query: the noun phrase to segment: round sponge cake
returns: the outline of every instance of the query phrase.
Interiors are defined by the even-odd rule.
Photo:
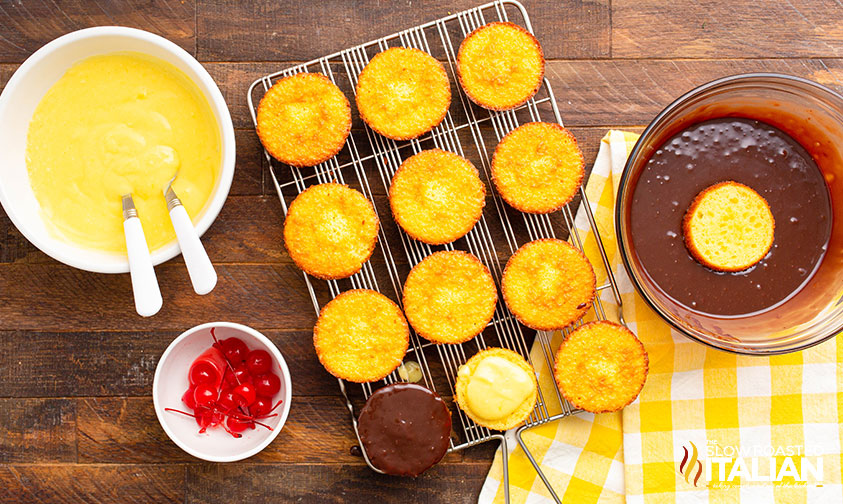
[[[390,205],[396,221],[406,233],[416,240],[435,245],[450,243],[465,235],[481,217],[485,203],[485,187],[479,177],[476,169],[468,160],[453,153],[437,149],[421,151],[403,162],[393,177],[389,193]]]
[[[545,62],[540,44],[534,36],[520,26],[507,22],[493,22],[474,30],[461,43],[457,57],[457,69],[460,82],[468,97],[479,106],[494,110],[508,110],[524,103],[536,93],[541,85],[544,74]]]
[[[701,264],[717,271],[735,272],[744,270],[754,265],[766,256],[773,244],[775,224],[773,215],[766,200],[751,188],[733,181],[727,181],[710,186],[696,196],[686,213],[683,222],[683,231],[685,244],[692,256]]]
[[[398,306],[380,293],[364,288],[343,292],[322,308],[314,330],[313,342],[320,362],[328,372],[338,378],[360,383],[381,380],[400,365],[408,348],[409,334],[407,323]]]
[[[526,244],[517,250],[507,263],[502,277],[502,293],[507,306],[521,323],[536,330],[549,330],[562,329],[581,318],[590,307],[594,298],[596,280],[590,263],[582,253],[567,242],[556,239],[540,239]]]
[[[461,251],[440,251],[427,256],[411,270],[404,285],[403,302],[406,315],[409,322],[419,335],[435,343],[461,343],[469,340],[481,332],[493,317],[497,299],[497,293],[494,281],[487,267],[471,254]]]
[[[506,430],[522,424],[532,412],[537,400],[537,383],[534,368],[517,353],[504,348],[488,348],[477,353],[458,369],[455,387],[455,399],[459,407],[476,423],[491,429]],[[492,418],[484,416],[490,410],[494,411],[500,408],[504,409]],[[481,380],[483,387],[477,387],[472,390],[472,382],[476,380]],[[476,411],[478,403],[487,403],[484,411]],[[489,360],[497,361],[497,365],[489,366]]]
[[[648,355],[640,341],[625,327],[609,321],[598,321],[585,324],[567,336],[558,350],[556,356],[554,374],[558,387],[568,401],[576,407],[594,413],[617,411],[634,401],[643,387],[648,373]]]
[[[495,149],[491,169],[493,181],[501,197],[514,208],[526,213],[543,214],[558,210],[572,199],[579,188],[585,173],[584,158],[575,138],[568,130],[558,124],[534,122],[522,125],[505,136]]]
[[[296,265],[309,274],[322,279],[336,279],[348,277],[359,271],[372,254],[376,245],[378,230],[378,219],[371,203],[358,191],[337,183],[313,185],[297,196],[288,209],[284,229],[285,246]]]
[[[374,56],[360,74],[356,88],[356,104],[361,117],[376,133],[395,140],[408,140],[422,135],[437,125],[444,119],[451,101],[450,85],[443,65],[427,53],[417,49],[396,47],[388,49]]]
[[[314,166],[331,158],[342,149],[351,127],[351,112],[349,102],[337,86],[322,74],[310,73],[301,73],[278,80],[263,96],[257,109],[257,133],[265,149],[277,160],[295,166]]]

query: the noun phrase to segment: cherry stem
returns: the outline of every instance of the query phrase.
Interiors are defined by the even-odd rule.
[[[197,418],[195,414],[193,414],[180,410],[172,408],[164,408],[165,411],[177,413],[188,416],[192,418]]]
[[[228,359],[226,355],[223,347],[215,335],[215,326],[209,329],[215,345],[217,346],[222,354],[228,368],[232,373],[236,381],[238,386],[242,384],[234,371],[234,368],[232,364]],[[241,406],[238,406],[243,413],[247,414],[249,413],[248,409]],[[225,381],[225,377],[223,374],[223,381]]]
[[[279,400],[267,413],[270,413],[276,409],[283,403],[283,400]]]
[[[241,434],[233,432],[233,431],[229,429],[225,420],[224,419],[221,423],[221,424],[226,432],[227,432],[235,438],[241,438],[242,436]]]
[[[273,431],[273,428],[270,426],[259,421],[253,419],[252,421],[257,425],[259,425],[269,430],[269,431]]]
[[[253,422],[257,425],[264,427],[271,431],[273,431],[272,427],[268,425],[258,421],[254,416],[242,416],[238,414],[234,413],[230,415],[236,419],[244,421],[249,421]],[[267,417],[261,416],[260,418],[265,418]],[[272,416],[277,416],[275,415],[269,415]]]
[[[268,412],[260,416],[256,416],[249,413],[248,408],[239,405],[235,406],[244,414],[234,411],[236,408],[224,409],[220,408],[218,404],[214,403],[202,408],[221,414],[225,417],[229,416],[242,421],[248,421],[272,431],[272,427],[256,419],[264,419],[278,416],[278,413],[271,413],[275,410],[284,402],[280,399]],[[228,359],[220,343],[215,335],[215,328],[211,328],[210,332],[215,344],[220,350],[228,368],[232,373],[239,386],[242,384],[234,372],[234,367]],[[176,413],[196,419],[198,419],[197,415],[173,408],[165,407],[164,411]],[[233,432],[227,425],[225,419],[218,423],[221,424],[225,431],[236,438],[241,438],[242,434]],[[200,428],[199,433],[205,433],[208,426]]]
[[[194,414],[193,414],[183,411],[171,408],[164,408],[165,411],[181,414],[195,419],[199,418]],[[208,427],[201,427],[199,431],[200,435],[206,432],[207,428]]]
[[[215,335],[215,327],[211,327],[213,328],[210,328],[210,332],[213,340],[214,340],[215,344],[220,345],[220,349],[222,349],[220,344]]]
[[[211,335],[214,342],[221,352],[228,368],[234,375],[234,368],[230,361],[229,361],[221,344],[218,340],[215,335],[215,329],[213,326],[210,330]],[[234,376],[239,386],[241,384],[239,380],[235,374]]]
[[[219,413],[225,416],[230,416],[242,421],[249,421],[266,428],[272,432],[272,427],[257,420],[258,418],[263,419],[269,418],[277,416],[277,414],[267,414],[256,417],[252,415],[242,415],[232,410],[224,410],[215,405],[214,405],[207,409]],[[188,416],[193,418],[197,418],[195,414],[188,413],[181,410],[170,408],[164,408],[164,410]],[[237,438],[242,437],[243,436],[229,430],[224,420],[219,423],[222,424],[225,430]],[[204,429],[199,431],[204,432]]]

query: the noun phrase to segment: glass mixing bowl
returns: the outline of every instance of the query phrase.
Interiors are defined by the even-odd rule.
[[[681,333],[695,340],[719,349],[742,354],[765,355],[799,351],[821,342],[843,331],[843,97],[823,86],[805,79],[781,74],[755,73],[725,77],[696,88],[667,106],[647,127],[628,158],[617,195],[615,221],[620,251],[630,278],[636,289],[656,313]],[[831,196],[833,224],[828,249],[813,277],[794,295],[784,302],[764,311],[738,316],[716,316],[692,310],[672,299],[646,274],[635,252],[630,232],[630,210],[635,186],[649,158],[669,138],[692,124],[719,117],[739,117],[755,119],[771,124],[793,137],[811,154],[827,181]]]

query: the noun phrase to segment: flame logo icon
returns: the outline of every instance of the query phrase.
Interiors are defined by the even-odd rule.
[[[679,472],[683,474],[686,482],[691,483],[690,479],[696,468],[696,474],[693,479],[693,485],[696,487],[702,473],[702,465],[698,458],[698,450],[693,442],[689,442],[692,448],[690,452],[687,447],[683,446],[684,455],[679,467]]]

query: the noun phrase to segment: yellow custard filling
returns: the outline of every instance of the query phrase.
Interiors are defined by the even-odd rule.
[[[466,390],[466,402],[470,410],[479,417],[489,420],[499,420],[507,417],[516,411],[524,402],[535,394],[535,383],[523,368],[504,358],[496,356],[489,356],[480,361],[471,375],[467,366],[462,367],[459,372],[460,378],[468,380]]]
[[[173,186],[189,215],[196,220],[213,191],[221,166],[221,147],[217,122],[206,99],[186,75],[169,63],[137,53],[116,53],[86,59],[74,65],[52,86],[37,106],[29,126],[26,154],[30,183],[45,220],[59,236],[79,246],[117,253],[125,251],[121,198],[122,194],[132,193],[150,250],[154,250],[175,239],[162,191],[178,168],[178,176]]]

